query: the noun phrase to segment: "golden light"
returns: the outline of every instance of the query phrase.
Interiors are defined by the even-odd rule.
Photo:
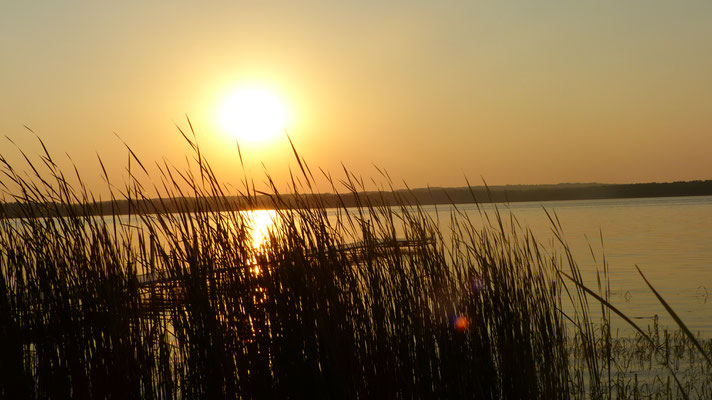
[[[276,227],[276,222],[277,214],[275,210],[254,210],[250,211],[240,211],[245,215],[246,215],[249,222],[248,228],[250,231],[253,249],[260,249],[268,243],[270,230]]]
[[[260,88],[243,88],[226,97],[219,111],[218,117],[220,124],[225,131],[232,135],[240,142],[262,142],[267,141],[282,133],[286,127],[288,116],[287,109],[283,101],[274,93],[268,90]]]
[[[261,252],[264,246],[268,244],[270,231],[277,226],[276,220],[277,214],[275,210],[253,210],[251,211],[240,211],[247,219],[253,249],[257,252]],[[253,275],[258,276],[262,274],[262,268],[257,263],[257,257],[253,256],[251,262],[255,264],[250,269]]]

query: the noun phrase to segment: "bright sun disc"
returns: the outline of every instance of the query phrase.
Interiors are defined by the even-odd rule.
[[[261,142],[273,138],[286,128],[287,114],[284,104],[272,93],[266,90],[258,89],[242,89],[227,97],[222,106],[219,116],[221,126],[240,141],[253,142]]]

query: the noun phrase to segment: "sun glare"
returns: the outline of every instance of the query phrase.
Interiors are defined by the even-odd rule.
[[[232,135],[240,142],[263,142],[269,140],[282,133],[286,127],[287,119],[287,110],[284,104],[274,93],[267,90],[255,88],[239,90],[226,97],[219,112],[219,118],[220,124],[225,131]]]

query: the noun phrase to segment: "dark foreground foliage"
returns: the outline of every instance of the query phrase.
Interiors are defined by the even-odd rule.
[[[364,184],[347,171],[341,183],[357,201],[357,207],[313,207],[313,195],[308,207],[284,207],[273,184],[274,221],[263,244],[254,245],[254,222],[250,213],[217,210],[251,208],[258,193],[246,180],[239,196],[227,195],[192,139],[188,141],[196,154],[195,174],[165,166],[161,170],[161,197],[178,205],[177,213],[154,213],[160,201],[149,201],[137,175],[147,173],[134,157],[129,182],[121,189],[114,188],[115,200],[133,205],[129,216],[92,217],[98,204],[81,184],[73,189],[47,152],[31,179],[4,163],[3,186],[12,186],[22,218],[0,220],[0,398],[475,398],[482,399],[631,398],[710,397],[709,343],[680,334],[671,341],[641,330],[635,342],[626,346],[612,338],[608,327],[614,307],[608,301],[606,283],[595,292],[584,286],[574,260],[563,246],[563,257],[541,247],[526,229],[517,228],[516,220],[483,213],[484,226],[456,210],[449,214],[451,230],[445,232],[417,205],[385,206],[357,197]],[[312,194],[312,172],[295,152],[301,173],[293,180],[291,201],[299,201],[301,193]],[[661,370],[643,382],[618,360],[654,360]],[[682,375],[672,361],[686,359],[701,374]],[[588,301],[593,298],[604,319],[591,322]],[[47,218],[53,207],[71,211],[61,218]],[[562,314],[564,300],[570,302],[575,312]]]

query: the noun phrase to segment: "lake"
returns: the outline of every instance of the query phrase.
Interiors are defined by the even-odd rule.
[[[499,376],[509,376],[507,383],[522,377],[524,360],[532,371],[553,372],[571,390],[593,388],[597,373],[606,381],[606,365],[612,365],[615,386],[664,394],[669,387],[668,373],[660,364],[667,353],[686,384],[709,399],[709,368],[696,350],[662,334],[659,347],[638,341],[624,322],[614,316],[612,340],[596,341],[595,350],[600,357],[611,342],[611,364],[602,358],[588,375],[590,355],[571,330],[542,329],[542,319],[522,318],[526,329],[518,330],[518,310],[533,310],[548,300],[521,290],[499,278],[487,285],[495,290],[480,297],[474,285],[481,283],[474,274],[452,275],[437,256],[411,259],[418,263],[433,259],[435,280],[424,279],[424,264],[401,263],[395,252],[385,252],[384,262],[339,269],[332,261],[357,263],[365,258],[312,257],[313,244],[289,246],[290,241],[310,241],[310,228],[340,230],[347,223],[326,225],[318,212],[305,213],[307,218],[318,216],[313,226],[290,220],[283,227],[298,228],[273,252],[278,268],[272,269],[261,249],[273,238],[270,226],[281,223],[275,210],[240,211],[241,215],[207,212],[191,214],[98,217],[83,236],[52,219],[5,221],[6,248],[26,240],[30,263],[18,263],[21,268],[8,267],[10,299],[16,299],[17,327],[30,336],[12,336],[27,371],[54,373],[54,365],[78,365],[90,372],[101,368],[109,374],[126,369],[124,358],[116,358],[115,343],[121,343],[128,360],[148,370],[148,378],[158,382],[168,378],[180,397],[187,384],[178,376],[197,376],[194,384],[211,381],[202,375],[206,365],[217,366],[218,376],[241,384],[243,377],[259,376],[270,386],[276,377],[299,376],[296,385],[330,379],[340,386],[356,371],[373,371],[384,376],[402,376],[402,382],[424,382],[417,389],[432,387],[435,377],[442,380],[482,378],[482,387],[494,386]],[[611,301],[644,327],[659,320],[662,327],[676,328],[633,267],[638,264],[691,329],[706,338],[712,337],[712,198],[706,197],[573,201],[481,205],[491,217],[497,207],[508,221],[509,212],[538,239],[545,251],[560,251],[544,208],[557,216],[587,284],[594,289],[604,256],[610,268]],[[458,211],[476,226],[484,221],[476,204],[426,206],[421,209],[438,224],[446,245],[454,240],[448,238],[450,215]],[[122,264],[157,267],[136,286],[131,269],[114,268]],[[383,382],[364,374],[357,378],[375,386]],[[508,248],[497,238],[493,238],[494,252]],[[156,240],[170,240],[154,257]],[[336,219],[343,209],[327,209],[327,217]],[[148,246],[147,252],[131,252],[131,246]],[[61,274],[52,274],[46,266],[58,266]],[[600,308],[591,300],[593,320]],[[376,231],[385,237],[392,231],[387,227]],[[69,360],[63,364],[53,363],[58,355]],[[358,236],[348,236],[344,242],[358,241]],[[84,260],[84,254],[105,255]],[[80,227],[82,219],[67,219]],[[323,362],[331,368],[311,368]],[[382,373],[378,367],[395,363]],[[343,360],[342,354],[360,354]],[[413,229],[422,228],[416,218]],[[25,275],[33,285],[23,284]],[[595,338],[608,338],[599,331]]]
[[[693,332],[700,332],[706,337],[712,336],[712,196],[680,197],[532,202],[504,204],[483,204],[479,206],[493,218],[496,206],[508,221],[510,211],[522,227],[529,228],[536,238],[546,249],[559,248],[552,231],[552,224],[544,210],[556,215],[561,223],[567,241],[589,287],[596,288],[596,270],[602,270],[604,256],[608,265],[612,303],[643,327],[652,324],[657,314],[662,327],[674,327],[674,323],[635,269],[635,265],[639,266],[653,285],[669,303]],[[269,229],[278,215],[273,209],[245,212],[251,216],[254,246],[259,246],[266,241]],[[422,207],[437,222],[444,237],[448,241],[450,215],[455,205],[431,205]],[[476,222],[482,220],[476,204],[458,204],[456,208]],[[625,323],[614,318],[612,326],[627,332],[631,331]],[[335,220],[338,209],[329,209],[327,214]]]
[[[602,268],[602,258],[604,254],[608,264],[613,303],[629,316],[641,318],[641,325],[652,323],[652,316],[659,315],[662,326],[673,324],[662,306],[647,287],[635,268],[637,264],[652,284],[669,303],[693,332],[701,331],[706,337],[712,336],[712,196],[629,199],[617,199],[511,203],[496,205],[502,214],[513,213],[523,227],[528,227],[541,243],[551,243],[554,239],[551,223],[544,210],[557,214],[576,260],[580,265],[584,278],[592,287],[596,286],[595,271]],[[439,212],[441,229],[446,232],[448,221],[447,214],[452,206],[438,205],[424,208],[435,217]],[[456,206],[475,220],[480,218],[475,204]],[[491,204],[479,205],[492,215],[495,206]],[[596,259],[591,254],[591,248]]]

